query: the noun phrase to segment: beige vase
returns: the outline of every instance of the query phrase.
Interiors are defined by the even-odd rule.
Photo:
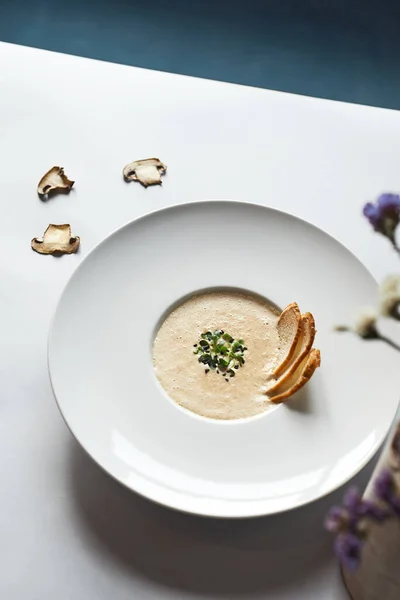
[[[363,549],[361,564],[356,571],[350,571],[345,568],[342,569],[344,581],[353,600],[400,600],[400,520],[396,517],[381,523],[370,523],[368,536]],[[374,481],[382,469],[389,467],[394,474],[400,487],[399,457],[393,451],[393,444],[395,439],[400,439],[400,425],[399,423],[390,444],[386,447],[376,468],[364,496],[369,499],[373,498]]]

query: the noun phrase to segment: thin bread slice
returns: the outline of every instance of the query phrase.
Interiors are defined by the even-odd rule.
[[[298,306],[295,302],[290,304],[284,309],[279,318],[277,325],[277,330],[280,343],[280,347],[278,357],[278,363],[273,372],[272,373],[272,377],[277,377],[282,373],[283,373],[290,361],[295,351],[300,334],[300,328],[301,314]]]
[[[291,377],[305,357],[307,356],[311,349],[314,341],[316,331],[315,328],[315,322],[312,314],[308,312],[301,316],[299,328],[300,332],[294,352],[285,370],[280,377],[272,379],[267,389],[267,394],[275,392],[281,385],[283,383]]]
[[[292,395],[305,385],[310,379],[315,371],[320,365],[320,351],[312,348],[308,355],[305,357],[291,377],[283,383],[278,389],[275,394],[270,395],[268,394],[269,399],[274,403],[281,403]]]

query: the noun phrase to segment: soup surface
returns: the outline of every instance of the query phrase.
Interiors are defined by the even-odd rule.
[[[166,318],[158,330],[153,347],[153,357],[155,374],[169,397],[183,407],[204,417],[227,420],[250,417],[266,411],[273,406],[262,391],[265,386],[267,375],[276,359],[278,340],[276,329],[279,311],[262,298],[248,293],[233,291],[217,291],[195,294],[175,308]]]

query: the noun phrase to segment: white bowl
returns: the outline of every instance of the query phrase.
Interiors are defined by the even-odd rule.
[[[333,325],[350,322],[359,306],[375,302],[376,284],[366,269],[346,248],[322,231],[290,215],[256,205],[225,201],[209,201],[178,206],[155,212],[126,225],[105,239],[83,260],[62,294],[49,335],[49,368],[54,393],[65,420],[80,444],[100,466],[125,486],[159,503],[197,514],[224,517],[245,517],[279,512],[312,501],[341,485],[367,463],[384,439],[397,409],[397,355],[378,342],[364,343],[354,336],[334,333]],[[224,422],[204,419],[178,407],[166,397],[153,372],[151,347],[161,316],[180,299],[199,290],[223,286],[239,288],[261,294],[281,307],[297,300],[302,311],[313,312],[318,330],[315,346],[321,349],[322,365],[304,391],[273,411],[248,420]]]

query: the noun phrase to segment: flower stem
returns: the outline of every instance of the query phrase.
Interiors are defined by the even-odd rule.
[[[384,342],[394,349],[398,351],[400,351],[400,345],[395,342],[391,339],[385,336],[384,336],[378,332],[377,337],[377,339],[382,341]]]
[[[382,335],[376,328],[373,336],[363,337],[358,335],[351,327],[345,326],[338,326],[334,329],[339,332],[348,332],[352,333],[357,336],[369,341],[374,340],[378,340],[383,342],[387,344],[395,350],[400,352],[400,345],[395,342],[391,339],[386,336]]]

